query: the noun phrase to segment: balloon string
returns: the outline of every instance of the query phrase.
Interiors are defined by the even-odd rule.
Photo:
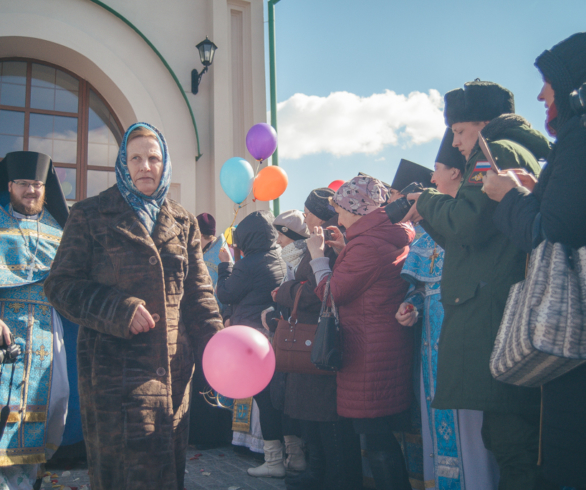
[[[243,204],[248,198],[253,191],[253,187],[252,185],[251,189],[245,199],[236,207],[236,203],[234,206],[234,216],[232,221],[229,227],[230,229],[233,227],[237,217],[239,210],[249,204],[250,203]],[[262,158],[257,164],[256,169],[254,173],[254,180],[258,174],[259,169],[263,162]],[[253,198],[253,202],[257,201]]]

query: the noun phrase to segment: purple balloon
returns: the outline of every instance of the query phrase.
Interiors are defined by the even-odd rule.
[[[246,146],[251,155],[257,160],[265,160],[273,154],[277,147],[277,134],[274,128],[270,125],[266,123],[260,123],[253,126],[248,132],[246,138]]]

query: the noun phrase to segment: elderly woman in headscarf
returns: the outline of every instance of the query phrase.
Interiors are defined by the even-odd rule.
[[[48,279],[44,287],[47,297],[59,312],[79,325],[78,352],[79,387],[83,430],[86,443],[91,486],[93,490],[183,489],[189,420],[190,383],[195,360],[209,339],[222,325],[209,274],[202,258],[199,229],[195,217],[177,203],[166,198],[171,178],[171,162],[164,137],[157,129],[147,123],[136,123],[124,135],[116,163],[117,184],[96,196],[77,203],[73,207]]]
[[[327,244],[340,251],[332,272],[328,258],[324,256],[324,236],[322,227],[314,227],[307,243],[312,259],[310,263],[316,277],[318,296],[323,299],[329,275],[331,295],[339,311],[344,365],[337,375],[337,415],[351,419],[356,433],[364,435],[369,464],[378,490],[391,488],[401,490],[411,489],[407,470],[400,446],[392,431],[408,430],[410,423],[409,409],[412,399],[411,369],[413,336],[408,327],[402,327],[390,312],[396,312],[407,291],[408,284],[399,276],[415,233],[411,225],[391,223],[381,205],[385,202],[388,192],[380,180],[367,176],[358,176],[345,183],[336,191],[331,201],[338,216],[338,223],[346,228],[346,241],[338,228],[330,227],[332,238]]]

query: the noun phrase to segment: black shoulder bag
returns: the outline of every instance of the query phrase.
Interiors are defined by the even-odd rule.
[[[330,371],[339,371],[342,367],[341,331],[338,314],[330,288],[331,274],[327,281],[319,319],[313,346],[311,353],[311,362],[319,369]],[[331,307],[328,306],[328,298],[331,302]]]

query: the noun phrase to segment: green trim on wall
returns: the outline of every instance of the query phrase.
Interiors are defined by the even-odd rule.
[[[197,143],[197,150],[196,163],[202,155],[200,149],[200,145],[198,132],[195,117],[190,103],[185,92],[173,70],[159,51],[139,29],[126,18],[106,4],[99,0],[89,0],[93,3],[103,8],[121,20],[136,32],[158,56],[173,78],[177,85],[185,101],[190,113],[195,132]]]

